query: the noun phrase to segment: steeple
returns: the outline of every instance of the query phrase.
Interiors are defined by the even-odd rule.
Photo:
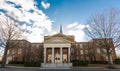
[[[60,23],[60,33],[63,34],[62,29],[62,25]]]

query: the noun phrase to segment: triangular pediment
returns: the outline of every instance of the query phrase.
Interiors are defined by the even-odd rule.
[[[65,42],[63,41],[68,42],[74,42],[74,36],[72,35],[66,35],[59,33],[49,36],[44,36],[44,42],[49,41],[49,40],[53,40],[51,41],[54,42]],[[51,39],[56,39],[54,40]]]
[[[43,42],[47,43],[62,43],[69,42],[70,44],[71,41],[58,37],[54,37],[56,38],[52,38]]]
[[[52,35],[52,37],[68,37],[66,35],[59,33]]]

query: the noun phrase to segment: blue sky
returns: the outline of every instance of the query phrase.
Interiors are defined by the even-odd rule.
[[[82,24],[85,24],[86,23],[88,18],[93,14],[99,12],[101,12],[107,10],[111,8],[115,8],[119,9],[120,7],[120,0],[48,0],[48,2],[52,5],[46,10],[45,10],[39,6],[39,8],[41,8],[45,14],[51,18],[52,19],[56,21],[56,22],[53,23],[56,24],[60,24],[60,23],[64,25],[66,25],[72,23],[76,21]],[[55,25],[53,25],[56,27],[59,27]],[[41,0],[37,0],[38,2]]]
[[[47,35],[51,35],[59,32],[59,28],[61,23],[63,27],[63,33],[69,35],[73,35],[75,36],[75,40],[79,42],[82,41],[88,41],[85,36],[86,36],[82,29],[84,29],[88,19],[89,19],[90,16],[96,13],[103,12],[103,11],[107,11],[111,8],[114,8],[119,9],[120,7],[120,0],[0,0],[0,17],[2,18],[3,16],[11,18],[21,25],[21,27],[27,27],[27,32],[24,33],[24,36],[25,34],[27,40],[31,42],[42,42],[43,40],[43,36]],[[13,16],[14,14],[14,18]]]

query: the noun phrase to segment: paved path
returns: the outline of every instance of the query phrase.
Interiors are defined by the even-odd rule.
[[[18,66],[8,66],[5,68],[0,68],[0,71],[120,71],[120,69],[120,65],[114,65],[118,68],[119,68],[119,69],[108,69],[107,70],[106,66],[101,65],[103,66],[96,65],[96,68],[93,64],[93,67],[92,65],[88,67],[72,67],[71,69],[69,68],[51,68],[47,69],[49,68],[35,67],[24,67],[20,66],[22,67]]]
[[[0,71],[120,71],[120,69],[98,69],[100,70],[96,69],[37,69],[23,68],[0,68]]]

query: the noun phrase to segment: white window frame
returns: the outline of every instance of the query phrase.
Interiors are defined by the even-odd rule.
[[[96,49],[98,54],[99,53],[101,52],[101,49],[99,47]]]
[[[82,50],[80,50],[80,54],[84,54],[84,51]]]
[[[12,52],[12,54],[15,54],[15,49],[13,49]]]
[[[18,54],[21,54],[22,52],[22,48],[19,48],[18,50]]]
[[[8,49],[7,54],[10,54],[10,50],[9,51]]]
[[[79,47],[82,48],[83,48],[83,44],[79,44]]]

